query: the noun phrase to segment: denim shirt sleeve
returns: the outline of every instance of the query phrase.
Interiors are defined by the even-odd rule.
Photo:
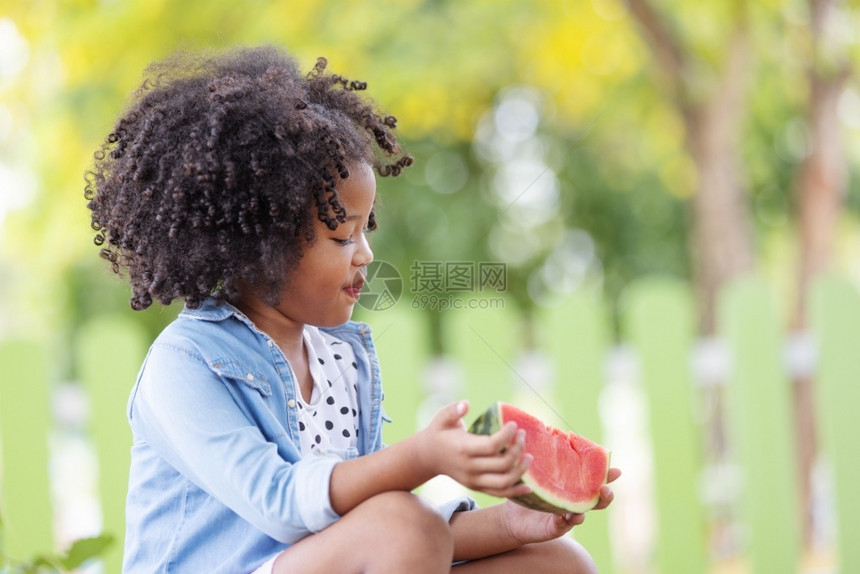
[[[341,460],[335,456],[313,455],[289,461],[282,457],[275,444],[267,439],[249,415],[236,401],[224,381],[215,374],[202,359],[183,349],[156,344],[150,351],[137,386],[130,399],[129,416],[136,435],[147,441],[154,450],[181,474],[273,539],[290,544],[311,533],[320,531],[338,519],[329,500],[329,486],[332,469]]]

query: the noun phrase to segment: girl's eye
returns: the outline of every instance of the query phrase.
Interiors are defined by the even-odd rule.
[[[333,238],[339,245],[346,246],[354,243],[354,239],[351,237],[345,239]],[[375,226],[370,226],[362,229],[361,234],[367,234],[375,230],[377,226],[373,225]]]
[[[353,236],[343,239],[337,238],[333,238],[333,240],[342,246],[346,246],[351,244],[355,242]],[[374,222],[361,230],[361,234],[365,235],[377,229],[375,222]]]

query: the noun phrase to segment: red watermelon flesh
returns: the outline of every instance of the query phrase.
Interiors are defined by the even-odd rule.
[[[551,512],[584,512],[593,508],[599,502],[599,488],[606,483],[610,461],[610,451],[602,446],[573,432],[566,432],[546,424],[539,419],[510,404],[499,402],[494,405],[473,424],[470,430],[482,434],[491,434],[507,423],[513,421],[526,432],[525,451],[534,457],[522,480],[531,487],[533,492],[513,500],[528,507]]]

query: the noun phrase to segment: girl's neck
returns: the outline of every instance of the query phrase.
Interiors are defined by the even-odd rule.
[[[261,331],[271,337],[274,341],[289,358],[304,355],[304,347],[303,336],[304,324],[293,321],[276,308],[266,304],[255,296],[243,293],[240,298],[231,303],[238,309]]]
[[[276,344],[284,354],[293,371],[299,391],[306,403],[311,401],[313,381],[308,364],[307,354],[304,343],[304,324],[293,321],[276,308],[266,304],[257,297],[244,293],[233,305],[243,313],[261,331],[267,334]]]

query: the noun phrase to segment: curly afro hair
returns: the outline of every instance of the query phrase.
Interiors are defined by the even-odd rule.
[[[313,240],[313,217],[317,217],[333,230],[346,218],[335,187],[337,179],[349,177],[349,165],[366,161],[382,176],[397,176],[413,159],[402,153],[393,132],[397,119],[381,114],[356,92],[366,89],[366,84],[325,72],[326,60],[321,57],[309,74],[303,75],[294,59],[275,47],[243,48],[223,53],[179,53],[148,67],[133,100],[95,155],[94,166],[86,172],[86,191],[96,243],[116,274],[126,271],[132,288],[131,308],[142,311],[156,299],[165,304],[181,298],[192,309],[211,296],[220,302],[234,298],[241,286],[249,286],[268,303],[274,305],[290,277],[288,272],[300,259],[304,242]]]

